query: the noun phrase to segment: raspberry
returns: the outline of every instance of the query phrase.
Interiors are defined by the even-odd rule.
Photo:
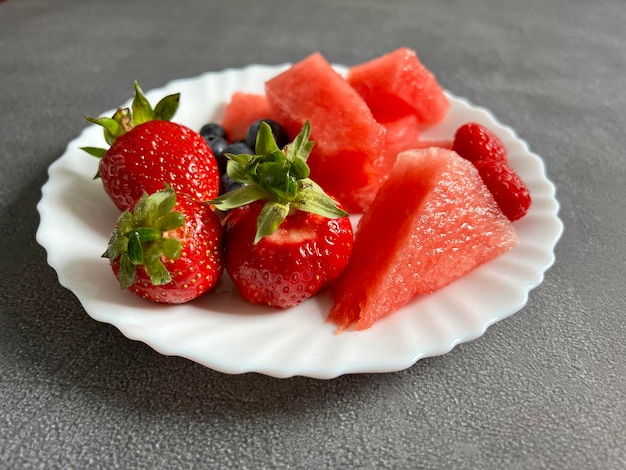
[[[456,132],[453,143],[453,150],[468,161],[475,162],[480,160],[491,161],[507,161],[507,151],[502,141],[491,131],[485,127],[476,123],[471,122],[463,125]]]
[[[516,172],[505,161],[485,160],[479,160],[474,162],[474,166],[478,171],[483,181],[494,197],[504,215],[511,221],[518,220],[526,214],[531,204],[531,199],[529,191],[527,187]]]

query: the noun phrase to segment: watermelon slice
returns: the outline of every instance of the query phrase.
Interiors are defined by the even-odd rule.
[[[377,120],[381,122],[392,121],[409,114],[415,114],[422,124],[435,124],[441,121],[447,113],[450,106],[442,88],[437,81],[436,77],[421,63],[415,51],[408,48],[401,48],[367,62],[350,68],[347,78],[348,83],[363,97]]]
[[[518,240],[511,223],[501,212],[472,164],[448,149],[431,148],[423,150],[413,150],[400,153],[390,176],[359,223],[351,258],[347,267],[334,286],[334,302],[328,318],[342,330],[353,324],[355,329],[366,329],[379,319],[397,310],[417,295],[432,293],[464,275],[478,266],[504,253],[517,244]]]
[[[380,162],[381,170],[384,174],[388,176],[392,169],[398,154],[402,151],[416,148],[421,145],[419,132],[420,126],[417,118],[414,114],[410,114],[395,120],[382,123],[386,130],[385,147],[382,154],[382,158]]]
[[[264,94],[248,93],[237,91],[232,94],[230,102],[226,106],[221,126],[225,129],[228,140],[232,142],[245,139],[249,126],[256,121],[260,119],[272,119],[267,100]]]
[[[452,140],[421,140],[420,131],[422,127],[419,122],[416,115],[412,114],[394,120],[381,123],[386,129],[386,141],[381,163],[382,171],[388,175],[392,168],[399,153],[406,150],[423,149],[431,147],[437,147],[451,150],[453,145]]]
[[[311,177],[326,191],[341,201],[347,211],[354,213],[363,211],[372,201],[384,178],[379,162],[385,143],[385,130],[373,117],[367,105],[343,77],[336,72],[321,54],[314,53],[265,83],[265,89],[270,110],[275,119],[283,125],[292,139],[296,136],[306,121],[311,121],[311,139],[316,143],[307,162],[311,170]]]

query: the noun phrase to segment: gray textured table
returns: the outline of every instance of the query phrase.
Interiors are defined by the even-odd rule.
[[[625,220],[626,8],[621,0],[500,2],[496,0],[458,1],[210,1],[135,1],[8,0],[0,3],[0,184],[2,258],[0,273],[0,468],[626,468]],[[174,79],[251,63],[275,64],[298,60],[317,49],[335,63],[354,64],[404,45],[414,48],[447,89],[491,109],[499,119],[516,130],[546,162],[548,173],[557,186],[565,232],[556,250],[557,261],[521,312],[493,326],[479,339],[398,373],[344,376],[330,381],[296,378],[280,380],[256,374],[223,375],[181,358],[161,356],[144,344],[128,340],[113,327],[90,319],[72,293],[60,286],[34,236],[39,222],[36,207],[49,166],[86,124],[81,116],[110,109],[128,99],[130,82],[136,78],[148,90]]]

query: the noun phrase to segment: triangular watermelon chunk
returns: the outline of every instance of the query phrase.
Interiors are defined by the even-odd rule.
[[[440,122],[446,115],[450,106],[443,89],[438,82],[434,74],[423,65],[414,50],[404,47],[364,63],[350,68],[347,78],[348,83],[362,96],[379,122],[385,122],[394,120],[410,114],[416,115],[420,123],[427,124],[434,124]]]
[[[334,303],[328,317],[342,330],[353,324],[355,329],[366,329],[379,319],[397,310],[417,295],[431,293],[447,285],[482,264],[504,253],[517,244],[518,240],[510,221],[503,215],[472,164],[450,150],[439,148],[412,150],[400,153],[390,176],[359,223],[351,258],[344,272],[334,285]]]
[[[338,199],[348,212],[362,212],[372,201],[385,176],[380,159],[385,143],[385,130],[374,118],[365,102],[320,53],[314,53],[265,83],[265,88],[270,110],[275,119],[283,125],[292,139],[297,135],[307,119],[311,126],[311,139],[316,143],[307,162],[311,170],[311,177],[326,191]]]

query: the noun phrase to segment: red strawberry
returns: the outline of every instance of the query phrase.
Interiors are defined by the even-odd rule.
[[[351,253],[353,236],[350,222],[347,217],[331,218],[303,211],[297,211],[287,217],[275,232],[254,243],[259,215],[264,206],[265,201],[257,201],[233,210],[227,215],[224,222],[225,233],[226,269],[243,297],[249,302],[255,304],[264,304],[279,308],[287,308],[297,305],[337,278],[346,265]]]
[[[512,221],[517,220],[526,214],[531,204],[531,197],[528,189],[515,170],[508,166],[507,159],[507,151],[505,146],[498,136],[482,125],[475,123],[468,123],[463,125],[456,131],[452,149],[462,157],[472,162],[479,172],[485,184],[494,197],[502,212]]]
[[[128,109],[119,109],[112,118],[86,118],[91,122],[104,126],[105,139],[110,145],[109,150],[87,147],[82,149],[95,156],[100,157],[99,172],[105,190],[120,210],[126,210],[145,192],[152,193],[162,188],[164,184],[169,184],[178,193],[185,193],[201,201],[205,201],[217,196],[219,187],[219,174],[213,153],[204,140],[198,133],[180,124],[169,122],[178,107],[179,94],[170,95],[162,99],[153,110],[144,96],[138,84],[135,82],[135,98],[132,105],[132,111]]]
[[[314,142],[309,142],[310,128],[308,121],[292,144],[281,150],[277,146],[269,126],[264,122],[260,128],[255,149],[256,155],[228,155],[227,173],[235,182],[244,183],[243,187],[223,195],[212,201],[218,209],[227,210],[234,209],[224,219],[226,269],[244,299],[251,303],[268,305],[278,308],[293,307],[314,294],[338,277],[345,267],[351,254],[353,238],[352,227],[347,213],[310,178],[306,162]]]
[[[497,135],[485,127],[479,124],[470,122],[463,125],[459,128],[455,134],[452,149],[462,157],[472,162],[480,160],[487,160],[506,161],[507,157],[507,149]]]
[[[518,220],[526,214],[531,204],[531,197],[527,187],[514,169],[510,168],[506,162],[491,160],[477,160],[474,164],[487,188],[489,189],[504,215],[511,221]]]
[[[184,194],[176,194],[172,188],[166,188],[150,195],[146,193],[128,210],[122,213],[110,238],[107,250],[103,256],[109,259],[114,273],[118,278],[121,287],[143,298],[160,303],[184,303],[204,294],[216,284],[223,271],[222,227],[219,218],[208,205],[195,200]]]

